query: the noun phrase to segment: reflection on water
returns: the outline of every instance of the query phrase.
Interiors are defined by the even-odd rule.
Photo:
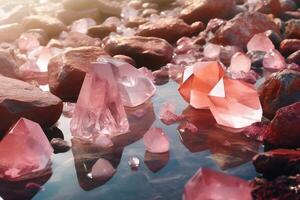
[[[175,82],[170,82],[164,85],[158,86],[157,94],[153,97],[152,101],[134,109],[127,109],[130,126],[130,133],[114,138],[115,147],[106,150],[93,146],[80,143],[71,137],[69,126],[70,119],[62,116],[57,126],[64,133],[64,138],[72,144],[72,150],[62,154],[55,154],[52,158],[52,176],[44,179],[31,181],[44,185],[44,189],[36,194],[29,193],[24,188],[24,183],[14,183],[0,182],[0,195],[6,199],[24,199],[32,197],[36,200],[61,200],[102,199],[114,200],[119,199],[126,200],[181,199],[183,187],[190,177],[201,167],[208,167],[247,179],[251,179],[257,175],[250,161],[252,157],[260,148],[259,144],[237,133],[233,133],[218,128],[214,119],[208,110],[196,110],[189,107],[182,99],[176,90],[178,86]],[[164,102],[172,100],[177,104],[176,113],[183,113],[188,121],[196,125],[199,130],[196,134],[178,131],[180,124],[167,126],[160,122],[158,117],[160,108]],[[163,154],[153,154],[146,152],[143,144],[142,137],[151,126],[163,128],[170,141],[170,152]],[[93,165],[100,158],[107,159],[117,170],[113,177],[104,184],[90,179],[88,175]],[[144,161],[140,163],[138,170],[132,170],[127,161],[131,156],[135,156]],[[52,133],[59,136],[59,132],[56,128]]]

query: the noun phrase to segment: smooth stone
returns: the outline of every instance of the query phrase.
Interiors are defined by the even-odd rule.
[[[288,56],[287,60],[286,58],[287,63],[294,63],[298,65],[300,65],[300,50],[297,51]]]
[[[16,78],[16,79],[20,78],[19,72],[18,71],[18,67],[16,62],[12,56],[9,52],[4,50],[0,50],[0,74],[4,76],[12,78]]]
[[[277,16],[282,12],[281,3],[280,5],[280,0],[266,0],[262,1],[258,0],[250,0],[249,2],[248,0],[249,11],[252,12],[259,12],[267,14],[272,14],[276,16]]]
[[[287,39],[283,40],[280,44],[280,46],[279,50],[284,56],[288,56],[293,53],[300,49],[300,39]]]
[[[15,40],[20,36],[23,31],[23,29],[21,25],[17,23],[12,23],[14,24],[10,24],[0,25],[0,42],[11,42]]]
[[[8,78],[0,75],[0,95],[1,93],[0,108],[1,117],[0,131],[4,131],[8,130],[11,125],[15,123],[19,118],[24,117],[38,123],[43,127],[49,127],[56,123],[62,113],[62,109],[63,105],[61,100],[57,97],[48,92],[43,92],[38,88],[27,83],[19,80]]]
[[[54,150],[54,153],[63,153],[69,151],[71,147],[70,146],[67,141],[64,140],[60,138],[53,138],[50,143],[51,143],[52,146]]]
[[[64,47],[70,47],[74,48],[79,47],[93,47],[91,46],[99,47],[101,46],[101,42],[100,39],[96,38],[93,38],[82,33],[74,32],[70,32],[67,37],[67,38],[62,41]]]
[[[25,17],[29,15],[30,11],[28,6],[26,5],[17,5],[8,12],[2,17],[1,17],[0,21],[0,25],[2,25],[14,23],[18,23]]]
[[[294,39],[292,38],[299,39],[300,37],[300,19],[293,19],[291,20],[290,20],[286,22],[285,31],[284,36],[285,34],[285,38],[290,39]]]
[[[71,24],[73,21],[78,20],[84,18],[91,18],[97,21],[101,19],[101,14],[98,9],[99,8],[90,8],[92,9],[80,10],[81,11],[67,10],[63,9],[58,11],[56,15],[59,20],[60,20],[67,25]]]
[[[97,7],[97,0],[63,0],[62,3],[63,7],[67,9],[79,11],[82,10],[94,8],[96,5]]]
[[[102,39],[108,36],[109,36],[110,33],[115,32],[117,31],[116,26],[111,25],[107,25],[99,24],[101,25],[97,25],[89,27],[88,31],[88,35],[92,37],[100,38]]]

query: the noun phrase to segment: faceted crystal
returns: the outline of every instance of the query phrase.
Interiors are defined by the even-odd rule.
[[[50,159],[53,152],[53,149],[44,133],[39,124],[24,118],[21,118],[10,130],[0,142],[0,178],[12,180],[21,179],[32,178],[42,174],[38,173],[49,168]]]
[[[268,51],[265,55],[263,60],[263,64],[264,68],[271,70],[277,71],[282,69],[286,67],[286,64],[285,59],[281,54],[280,52],[275,49]]]
[[[138,168],[140,164],[140,161],[138,157],[134,156],[130,157],[129,156],[128,163],[132,170],[133,169],[134,170]]]
[[[242,53],[238,52],[232,56],[231,61],[230,67],[227,69],[232,73],[249,72],[251,68],[251,59],[246,55]]]
[[[40,43],[38,39],[31,33],[23,33],[17,40],[17,44],[19,49],[22,51],[30,51],[40,46]]]
[[[158,128],[150,128],[145,134],[143,138],[144,143],[147,151],[151,152],[152,153],[161,153],[168,152],[169,150],[169,141],[162,129]]]
[[[212,59],[219,58],[220,53],[221,51],[221,47],[218,45],[210,43],[208,43],[204,48],[203,53],[206,58],[210,58]]]
[[[178,122],[184,119],[184,117],[180,115],[175,114],[176,107],[175,106],[175,105],[169,102],[166,102],[162,107],[160,111],[160,115],[159,117],[162,122],[167,125],[170,125],[176,122]]]
[[[242,128],[250,125],[255,122],[260,121],[262,116],[262,110],[256,89],[251,85],[241,81],[231,79],[225,76],[222,67],[216,62],[199,62],[184,72],[183,81],[179,89],[180,93],[185,100],[189,102],[191,106],[198,109],[209,108],[218,124],[224,126],[235,128]]]
[[[71,32],[77,32],[85,34],[88,32],[88,28],[91,26],[96,25],[96,23],[93,19],[89,18],[82,18],[84,19],[80,19],[73,22],[71,26]]]
[[[90,66],[89,72],[87,73],[82,86],[75,109],[70,125],[72,134],[74,137],[94,142],[100,134],[105,134],[112,137],[128,132],[129,126],[127,117],[119,92],[118,86],[113,73],[112,66],[107,63],[92,63]]]
[[[118,60],[105,57],[100,59],[99,58],[99,62],[107,63],[112,65],[115,79],[116,79],[122,99],[124,105],[128,107],[135,107],[140,105],[144,103],[154,95],[156,91],[156,88],[151,80],[142,72],[137,69],[131,65],[125,62]]]
[[[109,161],[108,161],[104,159],[100,158],[101,159],[98,159],[96,163],[93,165],[91,173],[92,178],[98,181],[106,181],[110,179],[114,174],[116,171]]]
[[[184,189],[183,200],[242,200],[240,199],[247,200],[252,200],[251,191],[252,190],[247,181],[242,179],[219,172],[203,168],[205,169],[199,169],[193,177],[186,184]]]
[[[271,40],[267,37],[265,33],[260,33],[255,35],[248,41],[247,47],[248,51],[262,51],[267,52],[273,49],[275,49],[275,47]]]

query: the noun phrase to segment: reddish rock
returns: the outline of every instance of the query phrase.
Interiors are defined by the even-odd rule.
[[[272,177],[280,175],[294,175],[298,173],[300,173],[300,151],[295,150],[281,149],[277,149],[275,150],[274,150],[258,154],[253,159],[253,163],[255,167],[257,172],[261,173],[268,177]]]
[[[282,41],[280,45],[280,51],[283,55],[287,56],[291,54],[300,49],[300,39],[286,39]]]
[[[152,69],[156,69],[170,62],[172,58],[173,51],[173,47],[166,41],[162,39],[153,37],[131,36],[133,37],[112,37],[108,39],[105,43],[105,49],[109,54],[113,55],[117,55],[119,54],[128,56],[134,59],[139,67],[146,66]]]
[[[300,65],[300,50],[299,50],[295,52],[289,56],[288,56],[287,60],[286,58],[287,63],[295,63],[299,65]]]
[[[280,0],[281,7],[283,11],[293,11],[297,10],[297,3],[296,5],[295,1],[291,0]]]
[[[64,7],[64,8],[72,10],[82,10],[87,9],[94,8],[98,5],[97,0],[63,0],[62,3],[62,4]]]
[[[93,38],[81,33],[77,32],[71,32],[67,35],[69,36],[63,41],[64,46],[67,47],[71,47],[76,48],[74,47],[92,46],[100,46],[101,44],[101,43],[100,39]]]
[[[287,21],[293,19],[300,19],[300,12],[298,11],[285,11],[287,12],[283,12],[280,16],[280,17],[283,21]]]
[[[101,24],[101,25],[92,26],[88,28],[88,35],[92,37],[102,38],[100,39],[102,39],[106,37],[112,32],[116,32],[116,26],[112,25],[105,25]]]
[[[21,34],[23,30],[21,25],[17,24],[18,23],[14,23],[12,24],[0,25],[0,42],[10,42],[16,40]]]
[[[193,31],[192,27],[185,23],[183,20],[179,19],[170,18],[166,18],[164,19],[160,19],[155,22],[150,22],[140,25],[139,28],[137,35],[148,37],[156,37],[164,39],[171,43],[175,42],[180,38],[184,36],[189,36],[193,35]]]
[[[7,77],[15,78],[19,78],[18,67],[15,61],[11,55],[10,54],[10,53],[4,50],[0,50],[0,74]]]
[[[215,35],[212,41],[219,44],[226,45],[230,45],[237,46],[243,49],[245,49],[248,42],[255,34],[264,32],[268,30],[272,30],[279,34],[279,29],[275,23],[268,16],[261,13],[256,12],[252,13],[246,12],[247,13],[242,13],[238,15],[224,25],[219,28],[215,33]]]
[[[300,37],[300,19],[291,19],[293,20],[289,20],[286,24],[285,31],[285,37],[288,38],[294,38],[299,39]]]
[[[18,80],[0,76],[0,116],[1,123],[0,126],[0,131],[3,132],[7,131],[8,129],[22,117],[29,119],[38,123],[43,127],[49,127],[53,125],[59,118],[62,112],[63,105],[61,100],[55,96],[50,93],[41,91],[40,89],[25,82]]]
[[[275,116],[276,111],[281,108],[287,106],[296,102],[300,101],[300,73],[296,71],[286,69],[279,72],[272,74],[259,89],[260,99],[265,116],[271,119]]]
[[[106,54],[102,48],[98,47],[77,47],[79,48],[74,48],[66,51],[56,56],[51,59],[48,66],[49,82],[50,91],[54,94],[59,97],[65,101],[76,101],[78,97],[85,75],[85,74],[88,69],[88,64],[91,62],[95,62],[99,56]]]
[[[98,0],[97,5],[98,8],[101,13],[111,16],[111,15],[116,16],[120,16],[122,8],[122,2],[114,0]]]
[[[100,19],[101,19],[101,15],[98,9],[99,8],[90,8],[92,9],[80,10],[81,11],[68,10],[62,9],[64,10],[59,10],[56,15],[58,19],[62,21],[63,22],[68,25],[72,23],[73,21],[78,20],[84,18],[91,18],[97,21]]]
[[[266,131],[265,136],[265,142],[266,142],[272,146],[270,147],[285,148],[299,148],[300,146],[300,111],[300,102],[298,102],[286,107],[281,108],[277,111],[275,116],[270,125]],[[298,83],[298,85],[298,99],[299,97],[299,90],[300,88]]]
[[[196,21],[200,21],[207,22],[211,19],[214,18],[224,18],[230,15],[231,13],[234,9],[235,5],[235,1],[233,0],[221,0],[223,1],[215,0],[194,0],[189,2],[186,7],[182,10],[180,14],[180,18],[190,24]]]
[[[129,19],[126,23],[126,27],[135,28],[139,27],[141,25],[146,23],[147,22],[149,21],[145,18],[137,16],[138,17],[130,18]]]
[[[52,37],[56,36],[66,29],[66,28],[65,24],[56,18],[50,16],[42,15],[30,15],[32,16],[25,17],[22,22],[23,27],[25,30],[32,29],[41,29],[45,30],[50,37]]]
[[[277,16],[278,15],[282,12],[280,1],[281,0],[262,0],[264,1],[259,0],[254,3],[248,3],[250,13],[251,12],[259,12],[267,14],[273,14]]]

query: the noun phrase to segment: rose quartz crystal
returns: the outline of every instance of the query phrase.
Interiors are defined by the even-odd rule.
[[[251,85],[242,81],[230,79],[224,75],[224,71],[218,62],[199,62],[184,71],[183,82],[180,86],[179,91],[183,98],[190,103],[192,107],[199,109],[209,108],[218,124],[223,126],[235,128],[242,128],[251,125],[252,123],[260,121],[262,116],[262,110],[257,92],[253,85]]]
[[[24,118],[21,118],[10,130],[3,138],[0,143],[0,178],[11,180],[17,180],[31,178],[35,177],[40,174],[40,172],[48,168],[50,163],[50,159],[53,152],[53,149],[44,133],[39,124]]]
[[[115,79],[117,81],[121,97],[124,105],[128,107],[135,107],[140,105],[144,103],[154,95],[156,91],[156,88],[153,83],[149,78],[149,76],[147,76],[142,72],[137,69],[131,65],[125,62],[118,60],[106,57],[99,59],[99,62],[107,63],[112,65]]]
[[[221,51],[221,47],[218,45],[210,43],[208,43],[204,48],[203,53],[205,57],[209,58],[214,59],[219,57]]]
[[[38,39],[31,33],[23,33],[17,40],[17,44],[18,48],[22,51],[30,51],[40,46],[40,43]]]
[[[280,52],[275,49],[273,49],[266,53],[265,57],[264,55],[263,64],[264,68],[271,70],[277,71],[282,69],[286,67],[286,64],[285,59],[281,54]]]
[[[73,22],[71,26],[71,32],[78,32],[84,34],[86,34],[88,32],[88,28],[91,26],[97,25],[96,24],[95,20],[94,20],[90,18],[82,18],[84,19],[80,19]]]
[[[205,169],[199,169],[193,177],[186,184],[184,189],[183,200],[242,200],[240,199],[247,200],[252,200],[251,193],[251,188],[248,184],[248,182],[242,179],[219,172],[203,168]]]
[[[122,102],[117,83],[114,76],[112,66],[108,63],[94,63],[90,65],[89,73],[87,73],[82,86],[71,122],[70,123],[71,131],[73,136],[80,139],[95,142],[97,138],[100,134],[105,134],[112,137],[128,132],[129,125],[126,113]]]
[[[160,116],[159,117],[162,122],[167,125],[171,125],[172,124],[183,120],[184,118],[183,116],[175,114],[175,112],[176,108],[174,104],[170,102],[165,102],[161,108],[160,112]]]
[[[143,138],[144,143],[147,151],[151,152],[152,153],[164,153],[169,151],[169,141],[162,129],[158,128],[150,128],[145,134]]]
[[[237,52],[232,56],[231,61],[230,67],[227,69],[232,73],[249,72],[251,68],[251,59],[246,55],[240,52]]]
[[[262,51],[267,52],[273,49],[275,49],[275,47],[271,40],[267,37],[265,33],[258,33],[260,34],[255,34],[249,41],[247,45],[248,52],[249,51]]]
[[[106,181],[110,179],[114,174],[116,171],[109,161],[108,161],[104,159],[100,158],[101,159],[98,159],[96,163],[93,165],[91,173],[93,179],[97,180],[98,181]]]

